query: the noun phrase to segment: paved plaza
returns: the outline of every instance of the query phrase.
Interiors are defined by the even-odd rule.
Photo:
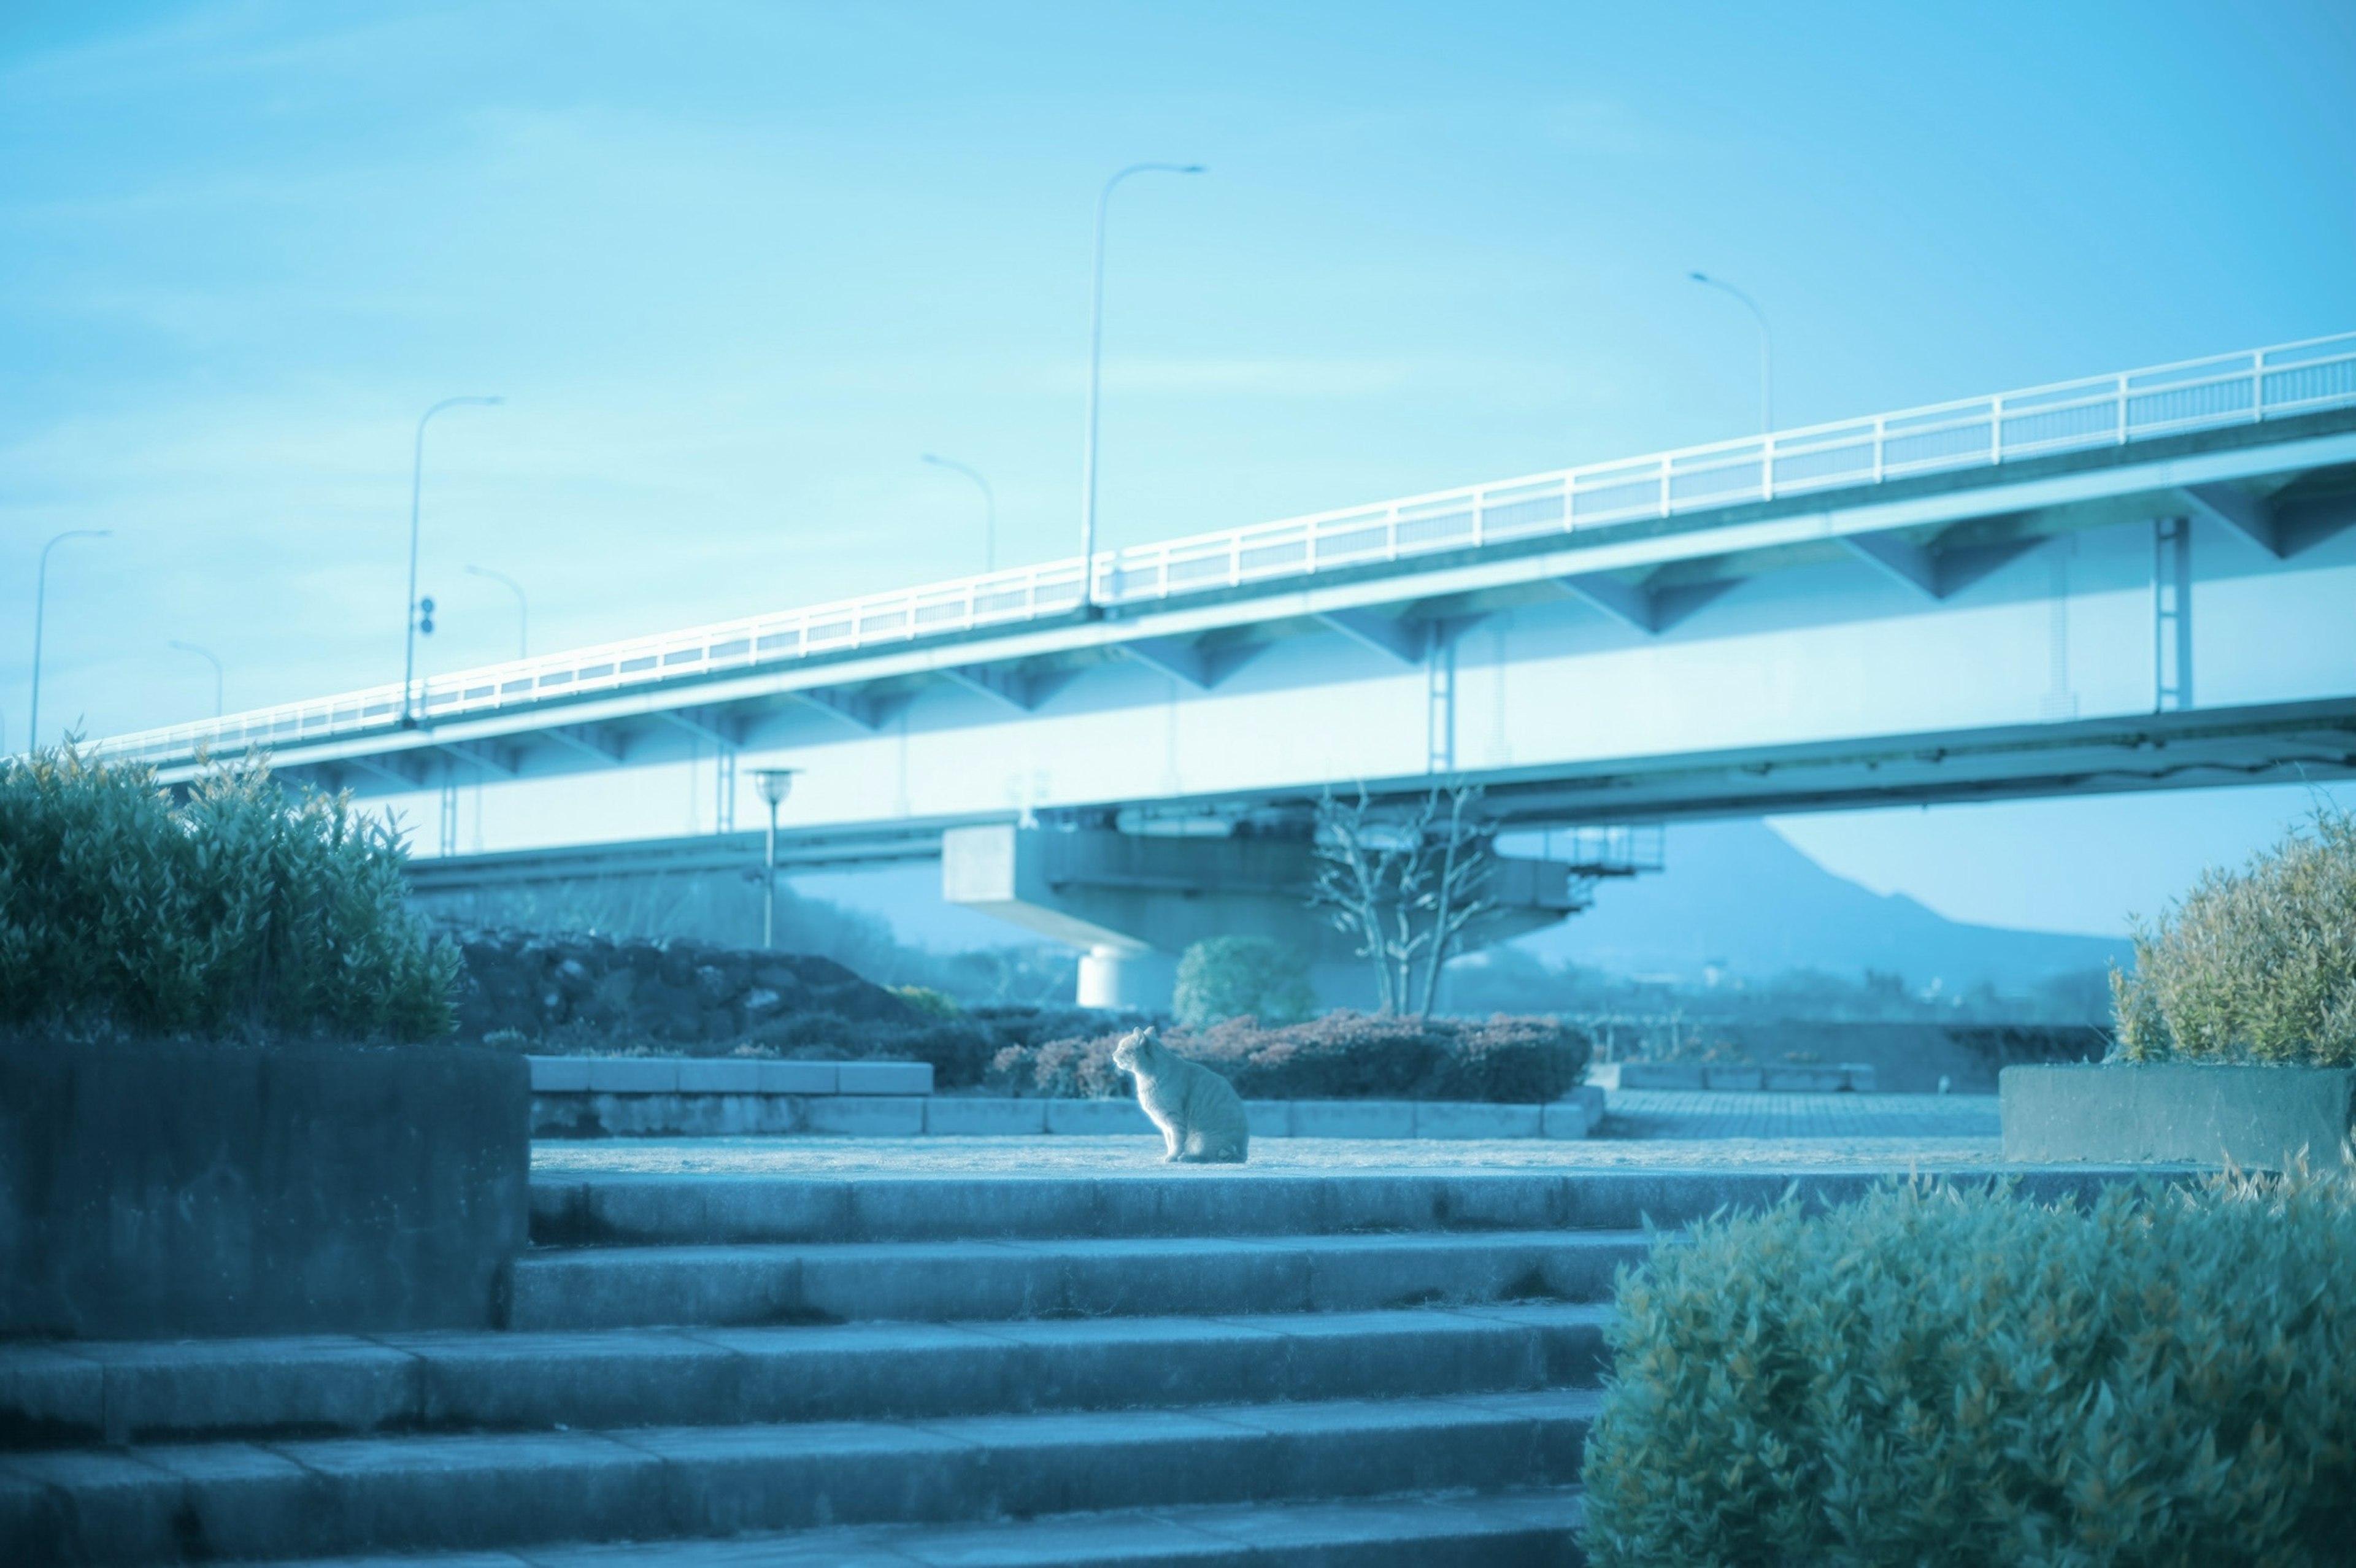
[[[1248,1170],[1299,1171],[1483,1168],[1580,1169],[1685,1169],[1739,1167],[1928,1169],[1993,1166],[2001,1158],[1997,1102],[1994,1096],[1632,1092],[1612,1092],[1600,1135],[1583,1141],[1274,1138],[1255,1139]],[[536,1142],[532,1168],[544,1174],[673,1173],[811,1175],[1162,1171],[1160,1138],[1151,1136],[957,1137],[937,1136],[915,1138],[776,1137],[624,1139]],[[1235,1167],[1177,1168],[1235,1173]]]

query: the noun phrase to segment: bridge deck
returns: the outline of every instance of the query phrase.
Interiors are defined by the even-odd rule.
[[[844,656],[919,645],[1001,640],[1009,634],[1183,605],[1422,572],[1452,563],[1540,555],[1572,543],[1636,547],[1556,576],[1589,603],[1655,632],[1708,593],[1712,578],[1649,581],[1665,562],[1805,543],[1808,530],[1742,528],[1869,497],[1885,506],[2029,479],[2118,468],[2121,457],[2163,456],[2187,434],[2226,432],[2230,448],[2279,442],[2302,417],[2356,407],[2356,333],[1714,443],[1099,553],[1084,575],[1077,558],[424,678],[110,739],[96,750],[171,767],[267,747],[282,757],[337,741],[347,755],[412,744],[409,723],[564,713],[596,697],[633,697],[642,711],[715,699],[699,690],[745,674],[839,663]],[[1939,597],[2003,558],[2012,539],[1922,540],[1904,528],[1956,522],[1973,508],[1933,506],[1853,521],[1848,548]],[[1028,709],[1033,693],[991,667],[1055,648],[1044,643],[931,663],[939,672]],[[1419,651],[1422,629],[1340,603],[1323,612],[1327,626],[1404,656]],[[1213,684],[1215,666],[1187,645],[1159,650],[1098,626],[1080,645],[1115,643],[1200,685]],[[2229,521],[2272,534],[2280,526],[2244,493],[2229,489],[2207,502]],[[819,695],[857,723],[872,717],[856,699]],[[1398,592],[1359,594],[1368,608],[1397,603]],[[2049,486],[2055,501],[2091,491]]]

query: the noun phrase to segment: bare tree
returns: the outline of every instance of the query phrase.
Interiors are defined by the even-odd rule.
[[[1368,820],[1369,799],[1362,783],[1355,804],[1337,800],[1329,788],[1321,798],[1312,844],[1315,875],[1308,903],[1323,911],[1335,929],[1358,939],[1357,955],[1373,960],[1377,985],[1378,1011],[1396,1012],[1394,980],[1385,914],[1387,891],[1392,880],[1388,845],[1378,842]]]
[[[1494,827],[1472,815],[1482,795],[1477,785],[1434,789],[1410,806],[1387,811],[1373,805],[1362,784],[1355,801],[1337,800],[1329,791],[1320,803],[1314,848],[1316,876],[1310,900],[1337,929],[1358,938],[1357,953],[1375,964],[1380,1010],[1426,1016],[1436,1000],[1440,974],[1470,927],[1497,908],[1489,890],[1495,871]]]
[[[1448,791],[1449,812],[1439,851],[1439,869],[1429,897],[1430,932],[1426,976],[1418,1015],[1427,1014],[1437,1000],[1442,966],[1454,955],[1466,930],[1498,908],[1491,889],[1496,869],[1495,824],[1476,818],[1468,820],[1467,809],[1478,804],[1482,792],[1478,786],[1459,785]],[[1427,797],[1426,816],[1436,815],[1440,791]],[[1429,854],[1430,834],[1422,835]]]

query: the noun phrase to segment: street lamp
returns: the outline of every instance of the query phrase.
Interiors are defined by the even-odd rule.
[[[463,567],[465,573],[491,580],[503,584],[515,594],[519,609],[519,661],[528,658],[528,605],[524,589],[513,579],[498,571],[472,565]]]
[[[1106,219],[1110,197],[1120,182],[1133,176],[1152,171],[1191,176],[1205,172],[1204,166],[1149,163],[1130,165],[1115,173],[1102,187],[1096,212],[1092,301],[1088,404],[1083,479],[1084,496],[1081,538],[1081,605],[1084,614],[1093,607],[1093,561],[1095,551],[1097,475]]]
[[[925,463],[960,474],[970,479],[980,488],[985,499],[985,572],[995,571],[995,511],[994,494],[987,481],[981,474],[967,464],[931,453],[924,453],[921,458]]]
[[[421,628],[421,616],[432,613],[418,602],[417,580],[423,452],[426,426],[432,418],[444,410],[460,405],[498,406],[505,400],[499,396],[462,396],[444,400],[428,408],[418,421],[414,445],[408,590],[404,613],[405,624],[404,683],[400,723],[402,728],[414,728],[416,721],[413,711],[414,642],[420,629],[431,629],[429,621]]]
[[[207,649],[198,645],[177,640],[167,639],[167,645],[172,648],[195,654],[208,661],[213,667],[216,679],[216,720],[220,719],[223,712],[223,672],[221,664],[216,656]]]
[[[1755,301],[1735,285],[1698,272],[1689,273],[1691,280],[1731,295],[1743,304],[1754,318],[1760,334],[1761,372],[1761,427],[1762,435],[1773,430],[1772,411],[1772,340],[1766,317]]]
[[[49,553],[60,541],[78,537],[105,538],[111,536],[111,529],[69,529],[53,536],[46,542],[40,554],[37,573],[27,747],[28,754],[38,748],[37,716],[43,640],[46,587],[46,569]]]
[[[774,947],[775,901],[776,872],[776,827],[778,807],[789,795],[797,769],[756,770],[755,778],[761,795],[769,808],[766,854],[766,893],[763,926],[763,949],[768,951]]]

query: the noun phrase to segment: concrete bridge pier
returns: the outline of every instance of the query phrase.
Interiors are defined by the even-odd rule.
[[[1156,1010],[1169,1008],[1173,992],[1177,958],[1151,949],[1100,943],[1090,947],[1080,958],[1076,990],[1076,1002],[1085,1007]]]
[[[1083,949],[1076,998],[1082,1005],[1161,1010],[1170,1007],[1178,958],[1192,943],[1219,935],[1256,935],[1284,943],[1309,956],[1312,988],[1323,1005],[1369,1007],[1374,1001],[1373,976],[1353,941],[1307,904],[1315,869],[1309,844],[1298,839],[1132,834],[1108,828],[1066,828],[997,825],[950,829],[942,837],[944,898]],[[1502,941],[1557,922],[1586,905],[1586,884],[1560,862],[1504,857],[1491,891],[1505,908],[1477,933],[1481,943]]]

